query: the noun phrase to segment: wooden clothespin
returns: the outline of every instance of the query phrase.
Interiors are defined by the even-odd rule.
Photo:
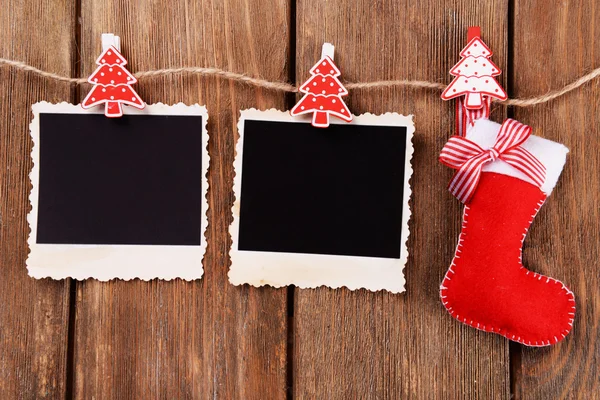
[[[335,48],[333,44],[329,43],[324,43],[322,47],[321,59],[328,57],[333,61],[334,59],[334,52]]]
[[[483,109],[485,98],[496,98],[500,100],[505,100],[507,96],[504,90],[498,83],[494,77],[501,74],[500,69],[491,61],[492,51],[480,38],[480,26],[468,27],[468,44],[460,51],[461,60],[450,70],[450,74],[456,77],[444,91],[441,96],[443,100],[449,100],[456,97],[465,96],[465,108],[472,110]]]
[[[306,95],[304,96],[289,113],[294,116],[310,113],[313,113],[312,125],[316,127],[329,127],[330,114],[349,123],[352,119],[352,115],[341,97],[349,94],[337,77],[342,74],[333,61],[334,55],[334,46],[330,43],[324,43],[322,48],[321,59],[310,69],[311,76],[298,90]]]
[[[82,103],[82,107],[86,109],[101,104],[105,104],[105,115],[108,117],[121,117],[123,114],[123,105],[129,105],[142,110],[146,105],[131,86],[138,81],[124,66],[128,63],[120,52],[120,37],[110,33],[102,34],[102,52],[96,61],[98,67],[88,79],[88,82],[94,85],[91,90]]]
[[[470,26],[472,27],[468,27],[467,38],[467,43],[469,43],[475,38],[480,38],[481,34],[481,30],[479,26]]]
[[[116,50],[120,52],[121,51],[120,42],[120,37],[115,35],[112,33],[103,33],[101,36],[102,46],[102,50],[103,52],[109,49],[110,45],[111,46],[115,47]]]

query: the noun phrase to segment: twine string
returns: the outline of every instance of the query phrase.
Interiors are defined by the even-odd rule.
[[[276,81],[271,81],[217,68],[207,67],[180,67],[136,72],[134,76],[139,79],[180,74],[190,74],[208,77],[212,76],[270,90],[294,93],[298,91],[297,87],[286,82]],[[600,76],[600,66],[563,87],[539,96],[527,98],[512,98],[498,103],[508,106],[527,107],[549,102],[570,92],[575,90]],[[345,82],[346,89],[375,89],[399,87],[434,90],[442,91],[446,86],[442,83],[418,80],[382,80],[384,81],[360,82]],[[72,84],[80,84],[87,83],[87,78],[72,78],[39,69],[20,61],[0,58],[0,65],[8,66],[26,72],[30,72],[42,77]]]

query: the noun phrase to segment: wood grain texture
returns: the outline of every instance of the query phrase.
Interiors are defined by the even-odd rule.
[[[294,338],[294,395],[299,398],[360,398],[481,399],[510,397],[508,342],[498,336],[482,333],[457,322],[444,310],[439,298],[439,284],[453,257],[461,222],[460,205],[445,189],[453,171],[440,165],[437,160],[439,151],[454,129],[454,104],[441,102],[438,92],[418,91],[391,89],[351,92],[348,104],[354,114],[396,111],[405,114],[415,114],[415,127],[411,209],[409,259],[406,269],[407,291],[401,295],[379,292],[320,289],[295,291]],[[494,61],[503,69],[507,69],[507,1],[435,1],[403,3],[393,0],[376,1],[334,1],[304,0],[297,3],[297,85],[308,77],[308,70],[318,59],[324,40],[336,45],[335,59],[342,72],[341,79],[353,82],[400,78],[450,82],[449,70],[459,59],[459,51],[466,43],[467,26],[476,24],[484,26],[483,39],[494,49]]]
[[[570,150],[565,168],[556,188],[538,215],[525,245],[524,261],[530,269],[563,281],[575,293],[577,312],[572,332],[563,342],[550,348],[536,349],[521,348],[515,360],[515,394],[517,399],[600,399],[600,282],[598,270],[600,255],[599,245],[600,239],[600,128],[598,122],[600,111],[600,82],[595,81],[572,93],[547,104],[525,109],[515,109],[515,118],[533,127],[533,133],[565,144]],[[600,54],[597,50],[597,44],[600,40],[600,6],[597,1],[561,2],[549,7],[546,1],[534,0],[526,2],[515,2],[514,29],[513,94],[524,97],[549,91],[574,80],[600,65]]]
[[[205,275],[201,281],[99,282],[90,280],[77,284],[74,393],[76,398],[209,398],[239,399],[281,398],[285,396],[287,323],[285,289],[234,287],[227,280],[230,240],[228,230],[231,219],[234,144],[237,137],[236,125],[240,109],[254,107],[258,108],[285,107],[285,95],[252,88],[214,78],[205,79],[188,76],[171,76],[144,80],[136,85],[136,90],[147,103],[163,102],[169,104],[180,102],[206,104],[209,113],[208,130],[210,136],[209,205],[208,247],[204,262]],[[100,51],[100,33],[113,32],[121,37],[122,49],[132,71],[178,66],[213,66],[275,80],[286,80],[288,73],[289,4],[284,1],[266,1],[260,8],[244,0],[209,0],[199,1],[177,0],[168,2],[111,0],[96,1],[82,0],[81,75],[86,77],[95,67],[94,62]],[[80,94],[80,101],[87,92],[87,85]]]
[[[32,167],[30,156],[32,144],[29,133],[29,123],[32,118],[31,105],[38,101],[72,101],[72,90],[68,84],[55,82],[8,68],[0,68],[0,367],[0,399],[63,398],[66,392],[67,350],[69,307],[69,281],[34,280],[28,277],[25,262],[28,252],[27,240],[29,232],[26,216],[30,208],[29,199],[30,185],[28,175]],[[22,60],[37,67],[67,76],[71,74],[74,19],[74,2],[67,0],[50,0],[36,1],[8,0],[3,2],[0,14],[0,57]]]
[[[178,76],[144,79],[135,88],[146,102],[206,104],[209,112],[210,155],[208,247],[202,281],[100,282],[92,280],[76,283],[75,310],[69,310],[70,281],[32,280],[25,270],[31,141],[29,137],[30,107],[36,101],[80,101],[90,85],[78,89],[6,67],[0,69],[0,375],[0,399],[69,398],[207,398],[280,399],[286,397],[286,363],[292,361],[293,398],[329,398],[504,399],[600,399],[600,304],[598,268],[600,235],[599,150],[600,83],[595,81],[553,102],[531,108],[510,110],[510,115],[533,127],[534,133],[563,143],[572,150],[559,184],[539,214],[525,242],[524,262],[533,270],[562,280],[575,292],[578,312],[572,333],[564,342],[552,348],[534,349],[510,345],[505,339],[468,328],[448,316],[438,298],[438,287],[454,253],[460,226],[460,205],[445,189],[453,171],[438,165],[437,154],[454,129],[453,102],[443,103],[436,91],[401,89],[353,90],[347,100],[353,113],[394,111],[414,115],[416,124],[411,230],[406,294],[326,289],[294,290],[294,318],[286,317],[286,289],[234,287],[226,281],[229,258],[234,146],[240,108],[290,108],[285,95],[212,78]],[[319,56],[323,41],[334,42],[343,82],[402,78],[451,82],[447,71],[459,58],[468,25],[482,25],[483,38],[495,52],[493,59],[504,71],[500,81],[519,97],[535,96],[567,83],[600,65],[598,3],[586,0],[577,3],[537,0],[512,2],[513,16],[508,1],[430,0],[420,2],[317,0],[177,0],[171,1],[81,0],[80,12],[75,0],[5,0],[0,11],[0,57],[22,60],[39,68],[68,76],[87,76],[94,69],[102,32],[118,33],[131,71],[180,66],[213,66],[275,80],[287,80],[292,69],[301,84]],[[296,26],[296,65],[290,64],[290,28]],[[74,312],[73,348],[69,349],[69,312]],[[505,116],[505,108],[496,106],[492,118],[499,121]],[[293,329],[291,353],[286,352],[288,329]]]

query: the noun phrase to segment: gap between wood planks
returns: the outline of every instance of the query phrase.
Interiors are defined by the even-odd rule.
[[[294,364],[295,336],[294,321],[295,299],[295,291],[296,289],[294,285],[287,286],[287,300],[286,304],[287,310],[286,316],[287,322],[286,369],[286,377],[285,381],[286,387],[286,400],[292,400],[294,397]],[[290,0],[289,46],[288,44],[289,57],[288,80],[295,85],[296,78],[296,0]],[[296,104],[296,97],[295,93],[286,93],[286,105],[289,110]]]
[[[69,400],[74,398],[75,373],[75,342],[77,285],[77,281],[72,278],[68,278],[69,301],[68,322],[67,355],[66,366],[65,399]],[[70,75],[73,77],[79,76],[82,61],[81,50],[81,32],[82,0],[74,0],[75,13],[74,14],[75,19],[74,24],[75,29],[74,36],[73,51]],[[72,90],[71,95],[72,103],[77,104],[80,97],[80,86],[76,85]]]

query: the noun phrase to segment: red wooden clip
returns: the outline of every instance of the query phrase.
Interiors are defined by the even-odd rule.
[[[105,115],[108,117],[119,117],[123,115],[122,104],[130,105],[139,109],[143,109],[146,105],[131,86],[138,81],[124,66],[127,64],[127,60],[120,54],[120,38],[112,34],[102,34],[102,43],[103,51],[96,61],[99,66],[92,75],[88,78],[88,82],[94,85],[89,93],[81,104],[84,110],[103,103],[105,104]]]
[[[492,53],[488,46],[480,39],[480,27],[469,27],[468,32],[468,43],[460,54],[462,59],[449,71],[455,78],[442,94],[442,100],[448,100],[460,96],[466,96],[465,101],[465,108],[472,110],[477,110],[483,108],[486,96],[492,97],[501,100],[506,100],[507,94],[499,84],[494,77],[500,75],[501,71],[490,59]]]
[[[290,112],[291,116],[296,116],[313,112],[312,125],[316,127],[328,127],[330,122],[329,119],[330,114],[347,122],[352,121],[352,116],[348,108],[341,97],[349,94],[337,77],[341,75],[340,71],[333,62],[334,46],[329,43],[324,43],[322,50],[321,60],[311,68],[310,72],[312,76],[298,90],[306,95],[294,106]]]

